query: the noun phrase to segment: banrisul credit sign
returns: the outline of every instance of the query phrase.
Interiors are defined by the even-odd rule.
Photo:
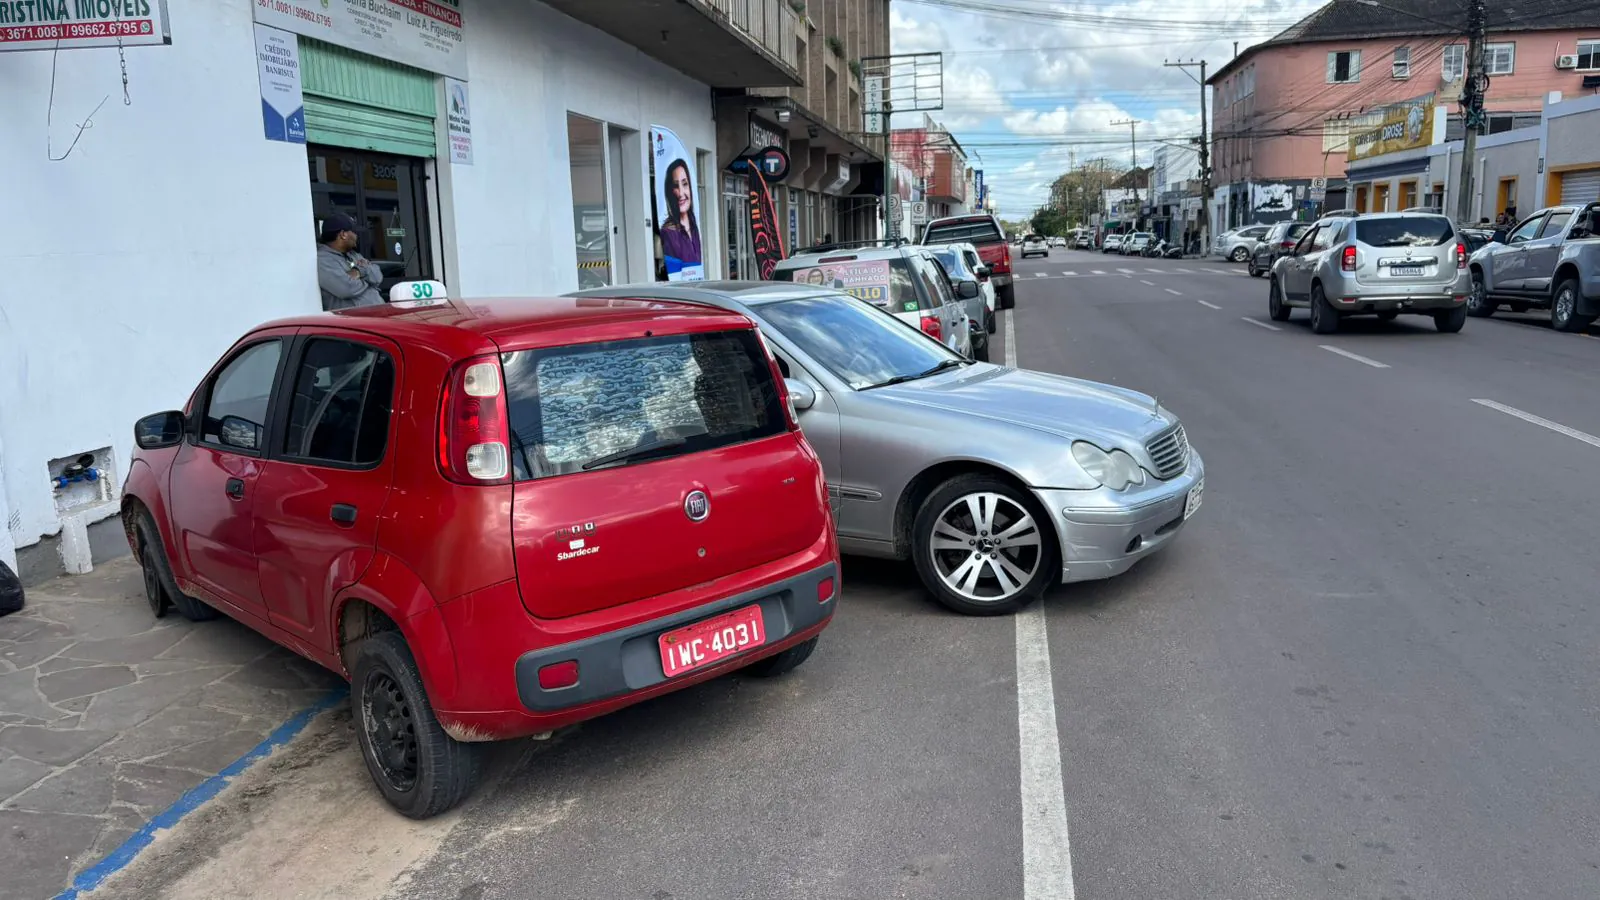
[[[171,43],[165,0],[0,0],[0,51],[68,49],[82,47],[133,46]]]
[[[465,80],[467,70],[461,0],[251,0],[256,22],[432,72]]]

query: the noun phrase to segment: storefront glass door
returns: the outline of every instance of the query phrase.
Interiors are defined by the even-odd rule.
[[[567,117],[570,173],[573,204],[573,228],[577,254],[577,280],[579,289],[606,286],[612,284],[610,227],[604,145],[604,130],[601,122],[569,113]]]
[[[428,231],[425,159],[313,145],[308,146],[308,161],[316,231],[327,216],[339,212],[349,216],[362,226],[358,252],[379,265],[385,277],[381,290],[386,298],[390,287],[400,281],[436,278]]]
[[[757,279],[751,244],[747,177],[724,174],[722,179],[723,193],[723,219],[727,245],[728,279]]]

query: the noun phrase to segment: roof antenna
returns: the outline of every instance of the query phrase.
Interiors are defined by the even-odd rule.
[[[1233,41],[1233,56],[1236,58],[1238,54],[1238,41]]]

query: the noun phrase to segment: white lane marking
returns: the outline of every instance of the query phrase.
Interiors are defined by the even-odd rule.
[[[1078,273],[1075,271],[1064,271],[1061,273],[1065,276],[1076,276]]]
[[[1181,292],[1174,289],[1169,288],[1165,288],[1166,291],[1171,294],[1177,296],[1182,296]]]
[[[1178,268],[1173,271],[1180,273],[1191,274],[1195,274],[1193,271],[1186,268]]]
[[[1136,270],[1125,268],[1118,268],[1117,271],[1123,274],[1133,274]]]
[[[1023,900],[1074,900],[1075,895],[1060,746],[1044,604],[1041,599],[1015,614],[1017,687],[1024,877]],[[1005,312],[1005,366],[1016,368],[1015,309]]]
[[[1103,270],[1092,270],[1092,274],[1097,275],[1103,275],[1108,274]]]
[[[1241,317],[1241,320],[1265,329],[1273,331],[1279,331],[1282,329],[1277,326],[1247,317]]]
[[[1218,305],[1214,304],[1204,300],[1197,300],[1198,303],[1209,308],[1216,310],[1223,309]]]
[[[1144,270],[1150,273],[1165,274],[1166,270],[1161,269],[1157,268],[1152,268],[1148,267]]]
[[[1034,273],[1035,277],[1042,278],[1048,277],[1047,273],[1039,272]]]
[[[1369,358],[1342,349],[1331,345],[1317,345],[1322,349],[1375,368],[1389,368],[1388,365]]]
[[[1486,399],[1472,399],[1474,403],[1493,409],[1572,438],[1600,449],[1600,438],[1530,413]]]
[[[1148,286],[1155,286],[1155,283],[1144,279],[1140,279],[1140,282]]]

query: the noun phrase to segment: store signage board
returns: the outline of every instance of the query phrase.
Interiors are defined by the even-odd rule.
[[[78,2],[74,0],[59,0],[55,4],[0,2],[9,14],[0,16],[0,51],[49,50],[102,47],[160,45],[171,43],[166,0],[109,0],[105,2]]]
[[[473,161],[472,132],[469,93],[467,83],[448,77],[445,81],[446,89],[448,133],[451,163],[462,165],[472,165]]]
[[[252,0],[255,22],[457,79],[467,79],[464,25],[459,0]]]
[[[1425,147],[1435,143],[1435,94],[1430,94],[1385,106],[1373,111],[1372,116],[1378,120],[1376,127],[1350,134],[1346,161],[1352,162],[1397,152]]]
[[[306,144],[306,130],[297,35],[258,24],[254,25],[264,131],[267,140],[299,144]]]

